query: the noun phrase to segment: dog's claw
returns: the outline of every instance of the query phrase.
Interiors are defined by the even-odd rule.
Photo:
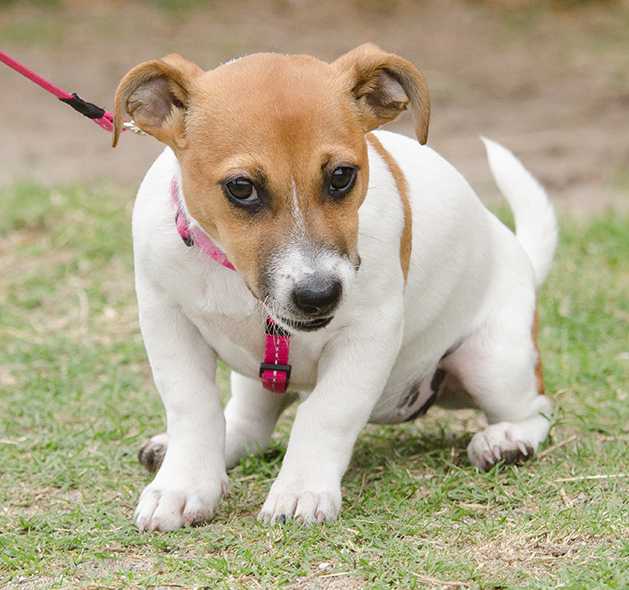
[[[522,456],[526,458],[527,457],[533,452],[531,448],[526,446],[522,441],[517,441],[516,445]]]

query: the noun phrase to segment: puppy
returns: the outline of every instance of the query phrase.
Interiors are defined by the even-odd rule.
[[[156,436],[143,447],[144,462],[162,466],[142,494],[134,517],[139,530],[166,530],[209,522],[227,485],[226,470],[251,452],[264,452],[281,412],[299,397],[300,401],[282,467],[258,516],[263,523],[332,521],[341,508],[341,479],[348,466],[356,438],[366,423],[397,423],[421,416],[433,402],[448,408],[476,407],[485,412],[490,426],[474,436],[468,447],[470,462],[482,470],[529,459],[548,434],[551,404],[545,393],[537,343],[536,287],[546,279],[557,241],[556,219],[543,189],[507,149],[485,139],[493,175],[515,213],[516,237],[483,206],[470,187],[451,165],[426,146],[430,102],[422,74],[409,62],[367,43],[329,64],[307,56],[254,54],[206,72],[175,54],[139,65],[123,79],[116,94],[114,146],[127,113],[136,125],[168,146],[148,172],[139,191],[133,217],[136,282],[141,327],[155,381],[167,413],[167,435]],[[393,133],[373,131],[409,108],[419,142]],[[224,411],[215,379],[218,360],[231,369],[231,397]]]

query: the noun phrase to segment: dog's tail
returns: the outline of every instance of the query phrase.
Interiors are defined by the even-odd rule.
[[[542,186],[510,151],[499,144],[484,137],[481,137],[485,145],[491,170],[497,185],[511,207],[515,222],[516,236],[530,259],[534,270],[537,286],[541,285],[548,275],[557,246],[558,236],[558,227],[556,215],[545,190]]]

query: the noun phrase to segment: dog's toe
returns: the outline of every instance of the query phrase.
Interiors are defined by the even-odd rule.
[[[151,475],[157,472],[161,466],[167,449],[167,434],[162,434],[156,435],[145,441],[138,450],[138,461]]]
[[[535,445],[524,429],[515,424],[507,422],[502,422],[490,426],[485,430],[474,435],[468,447],[468,455],[471,463],[484,471],[488,471],[501,462],[508,464],[520,464],[531,458],[535,451]]]

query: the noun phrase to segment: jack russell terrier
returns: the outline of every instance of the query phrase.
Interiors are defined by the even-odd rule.
[[[132,221],[140,324],[156,385],[166,409],[168,433],[151,438],[140,451],[141,460],[157,474],[141,495],[134,519],[140,530],[169,530],[210,521],[227,486],[226,470],[252,452],[265,451],[281,411],[300,397],[283,465],[258,516],[265,525],[292,519],[305,523],[335,520],[341,508],[341,483],[359,433],[368,422],[391,424],[416,419],[433,403],[449,408],[479,407],[490,425],[472,438],[467,451],[472,464],[483,470],[529,459],[549,432],[552,404],[545,395],[537,335],[536,290],[549,271],[557,241],[557,221],[543,188],[507,149],[484,139],[493,176],[515,214],[516,236],[485,208],[462,176],[426,144],[430,104],[423,76],[409,61],[367,43],[328,64],[308,56],[253,54],[206,72],[175,54],[136,66],[122,81],[116,93],[114,146],[127,113],[138,127],[168,146],[150,169],[139,190]],[[419,141],[376,129],[409,107]],[[224,410],[215,380],[218,360],[231,369],[231,397]]]

